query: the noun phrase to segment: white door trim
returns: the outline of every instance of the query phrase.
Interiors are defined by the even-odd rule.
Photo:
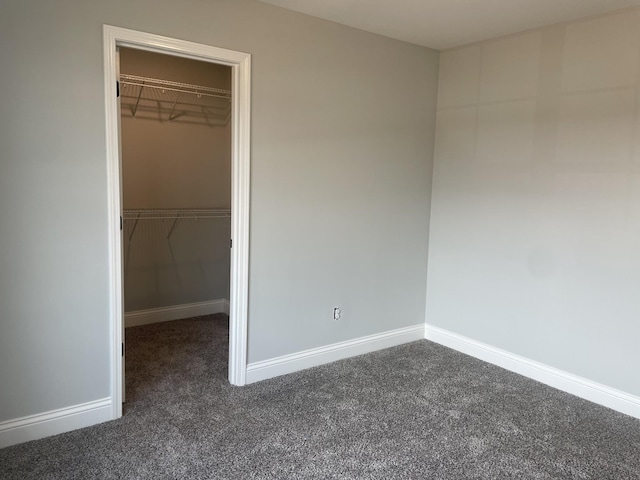
[[[251,56],[248,54],[108,25],[103,25],[105,103],[106,113],[106,143],[108,192],[109,282],[111,349],[111,394],[114,420],[122,415],[122,346],[123,306],[120,219],[121,209],[121,166],[118,150],[117,104],[116,93],[116,47],[123,46],[196,59],[230,66],[232,70],[232,205],[231,232],[233,243],[231,254],[229,361],[229,380],[231,384],[240,386],[246,384],[247,352],[247,311],[248,301],[250,158],[250,118]]]

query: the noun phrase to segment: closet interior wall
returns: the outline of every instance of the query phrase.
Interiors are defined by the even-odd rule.
[[[124,220],[123,231],[124,285],[125,311],[132,312],[229,298],[231,173],[231,132],[229,91],[231,87],[231,69],[225,66],[127,48],[120,48],[120,67],[122,170]],[[193,86],[205,87],[192,94],[186,92]],[[150,79],[161,79],[165,84],[157,84]]]

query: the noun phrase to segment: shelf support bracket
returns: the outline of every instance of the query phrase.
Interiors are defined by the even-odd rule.
[[[176,106],[180,97],[180,95],[177,95],[176,98],[173,103],[171,111],[169,114],[169,121],[171,121],[178,117],[180,115],[175,116],[173,115],[175,111]]]
[[[140,87],[140,90],[138,96],[136,100],[135,106],[132,107],[132,116],[135,117],[137,112],[138,107],[141,97],[144,87],[142,84]]]
[[[208,126],[211,126],[211,124],[208,117],[207,112],[204,106],[202,106],[201,109],[205,118],[206,122]]]
[[[179,211],[174,220],[167,236],[167,240],[170,240],[170,238],[173,232],[178,219],[179,219],[180,215],[180,213]]]
[[[130,244],[134,234],[140,217],[140,213],[139,212],[135,220],[134,225],[130,234],[129,235],[128,243]]]

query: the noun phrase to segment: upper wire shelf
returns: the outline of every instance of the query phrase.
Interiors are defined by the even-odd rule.
[[[130,112],[132,117],[141,117],[164,121],[203,124],[211,126],[227,124],[230,118],[231,108],[231,91],[217,88],[126,74],[120,74],[120,88],[121,103],[123,112]]]
[[[123,220],[168,219],[193,219],[218,218],[231,218],[231,209],[213,209],[201,208],[199,209],[127,209],[123,210]]]
[[[198,209],[124,209],[122,217],[124,222],[128,221],[134,221],[128,236],[128,242],[131,242],[135,234],[138,224],[140,220],[163,220],[168,219],[173,221],[166,237],[169,241],[178,221],[178,220],[189,219],[199,220],[200,219],[223,218],[231,218],[231,209],[226,209],[196,208]]]

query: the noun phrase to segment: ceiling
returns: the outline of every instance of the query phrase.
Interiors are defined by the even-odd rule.
[[[392,0],[260,0],[267,3],[400,40],[440,50],[538,27],[640,5],[640,0]]]

